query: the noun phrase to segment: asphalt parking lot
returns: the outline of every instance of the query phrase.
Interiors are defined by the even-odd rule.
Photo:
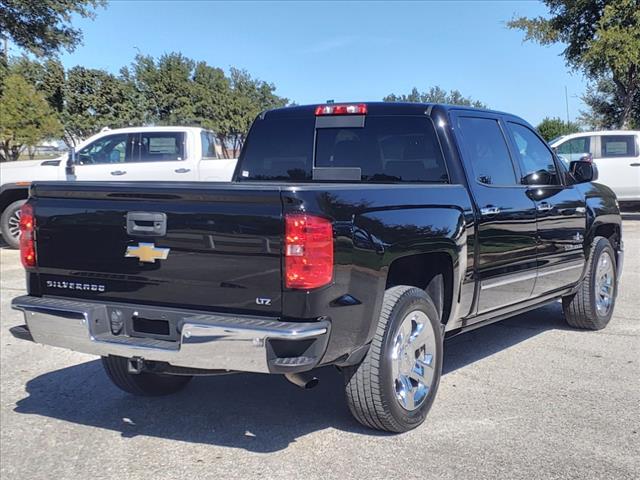
[[[20,314],[9,309],[10,298],[24,293],[23,273],[16,251],[1,248],[0,471],[1,479],[204,478],[440,478],[463,479],[490,478],[575,478],[640,479],[640,245],[640,214],[628,214],[624,223],[626,258],[616,311],[608,328],[597,333],[574,330],[565,325],[560,305],[554,304],[454,338],[445,345],[444,374],[437,399],[425,426],[403,435],[381,434],[364,429],[351,418],[344,401],[340,375],[333,369],[321,370],[319,387],[308,391],[298,389],[278,376],[248,375],[196,378],[185,391],[171,397],[144,399],[127,396],[109,383],[97,358],[15,340],[7,329],[23,322]]]

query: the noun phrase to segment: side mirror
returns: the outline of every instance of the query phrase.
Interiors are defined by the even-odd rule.
[[[71,175],[69,176],[75,175],[75,166],[76,162],[75,149],[74,147],[71,147],[67,160],[65,171],[67,175]]]
[[[570,162],[570,172],[577,183],[585,183],[595,181],[598,179],[598,170],[596,165],[590,161],[579,160]]]

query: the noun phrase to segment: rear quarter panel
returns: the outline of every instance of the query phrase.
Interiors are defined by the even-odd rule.
[[[586,228],[587,234],[585,238],[585,246],[587,259],[590,252],[591,244],[596,233],[599,228],[606,225],[613,225],[622,235],[622,220],[618,203],[615,194],[611,188],[599,183],[595,182],[578,185],[585,198],[586,208],[587,206]],[[615,250],[619,246],[613,244]]]
[[[335,267],[333,284],[310,292],[285,291],[283,295],[283,312],[290,317],[329,316],[332,324],[332,340],[323,362],[331,362],[349,353],[353,345],[363,345],[371,341],[374,334],[384,294],[388,270],[393,261],[403,257],[422,253],[441,252],[449,256],[454,269],[452,316],[465,315],[470,309],[474,292],[471,270],[473,262],[473,214],[470,200],[464,187],[452,185],[350,185],[346,186],[328,185],[323,192],[316,185],[312,188],[301,186],[283,191],[284,212],[307,212],[324,216],[334,221],[335,253]],[[465,290],[464,295],[460,295],[461,288]]]

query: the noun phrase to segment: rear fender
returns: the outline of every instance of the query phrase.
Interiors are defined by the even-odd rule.
[[[462,308],[460,291],[467,267],[467,231],[465,227],[465,218],[463,212],[455,208],[429,207],[417,208],[395,209],[367,212],[357,216],[354,221],[354,253],[360,248],[365,247],[376,252],[376,258],[383,282],[379,286],[378,304],[369,329],[368,340],[372,339],[375,332],[376,320],[379,315],[387,277],[392,264],[400,259],[425,254],[445,254],[450,261],[451,271],[451,292],[446,292],[443,296],[445,303],[441,306],[445,315],[441,320],[446,324],[450,319],[458,317]]]
[[[18,200],[27,199],[29,195],[29,184],[20,184],[12,183],[10,184],[5,184],[0,187],[0,213],[4,211],[10,204]]]
[[[585,257],[589,257],[593,239],[597,236],[604,236],[610,239],[613,247],[616,252],[620,251],[622,237],[622,218],[615,194],[609,187],[595,183],[584,184],[584,192],[587,211],[586,220],[587,221],[584,247],[585,249]]]

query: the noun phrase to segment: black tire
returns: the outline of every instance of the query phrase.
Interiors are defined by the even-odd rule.
[[[433,302],[425,291],[412,286],[397,286],[386,290],[376,332],[367,354],[359,365],[343,369],[347,402],[354,417],[363,425],[375,429],[399,433],[413,429],[423,423],[435,399],[442,371],[443,345],[440,318]],[[435,339],[434,372],[429,390],[421,405],[414,410],[404,410],[396,396],[396,384],[392,374],[391,357],[394,339],[405,317],[415,310],[425,312],[432,327]]]
[[[15,230],[16,225],[12,224],[19,218],[16,215],[27,200],[26,199],[22,199],[13,202],[7,206],[0,217],[0,231],[2,234],[3,239],[10,247],[15,249],[19,248],[19,236]]]
[[[593,330],[599,330],[605,328],[612,316],[615,305],[615,301],[617,294],[617,269],[615,252],[607,238],[601,237],[594,237],[591,250],[587,265],[587,272],[576,293],[562,299],[564,314],[567,322],[571,327]],[[598,264],[605,253],[611,258],[613,290],[610,306],[606,312],[599,311],[597,307],[596,274]]]
[[[188,384],[192,377],[187,375],[168,375],[146,372],[135,374],[129,373],[127,369],[127,359],[122,357],[112,356],[102,357],[102,363],[106,373],[115,386],[128,393],[139,396],[158,396],[170,394],[178,392]]]

